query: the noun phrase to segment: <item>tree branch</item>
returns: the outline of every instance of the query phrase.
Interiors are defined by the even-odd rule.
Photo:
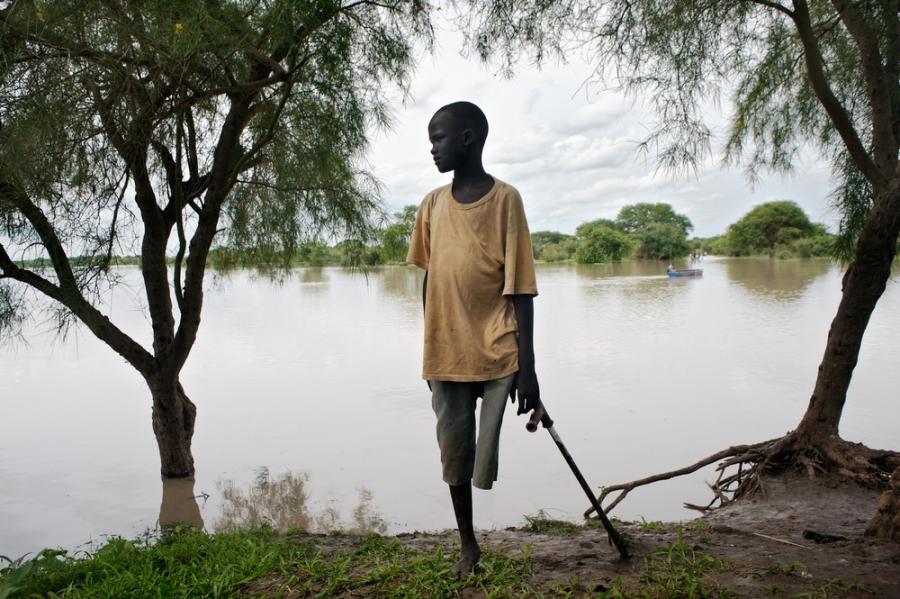
[[[321,12],[314,27],[300,26],[287,40],[272,51],[267,60],[256,60],[245,82],[226,92],[231,103],[213,152],[213,162],[206,182],[207,188],[197,227],[190,242],[184,281],[184,304],[175,338],[175,367],[180,368],[186,359],[195,340],[200,321],[203,297],[203,280],[209,251],[217,231],[222,205],[235,182],[240,171],[238,167],[247,165],[242,160],[240,137],[254,113],[253,104],[261,89],[274,83],[291,80],[297,70],[293,69],[285,73],[283,68],[273,73],[273,64],[280,64],[291,50],[340,11],[340,7]]]
[[[773,9],[777,11],[781,12],[789,17],[794,18],[794,12],[777,2],[768,0],[748,0],[749,2]]]
[[[168,280],[168,268],[166,262],[166,248],[173,221],[168,221],[157,203],[150,176],[147,167],[147,149],[138,149],[130,162],[131,169],[135,183],[135,198],[141,212],[141,216],[144,226],[141,249],[142,269],[146,296],[153,329],[153,346],[156,357],[164,363],[171,355],[175,324]]]
[[[153,358],[145,349],[118,328],[104,315],[95,308],[76,290],[71,290],[55,284],[35,272],[19,267],[8,254],[2,244],[0,244],[0,269],[3,273],[0,277],[15,280],[31,287],[51,299],[65,306],[101,340],[138,370],[145,378],[149,378],[155,366]]]
[[[823,59],[812,28],[809,10],[806,0],[795,0],[795,8],[793,19],[804,48],[807,70],[811,86],[848,150],[850,156],[859,170],[876,189],[882,189],[888,182],[865,149],[845,109],[833,92],[825,74]]]
[[[110,232],[107,244],[107,252],[105,260],[105,263],[107,267],[111,264],[113,249],[115,238],[115,233],[119,210],[123,201],[130,179],[130,172],[126,167],[124,175],[124,182],[120,193],[115,204],[110,226]]]
[[[191,180],[197,181],[200,179],[199,172],[197,147],[196,132],[192,109],[189,107],[185,110],[188,145],[187,143],[187,159],[189,170],[189,176]]]
[[[896,78],[892,81],[888,80],[883,65],[876,32],[871,28],[854,4],[845,0],[832,0],[832,3],[859,49],[866,83],[866,90],[872,117],[872,137],[875,163],[885,177],[890,177],[897,162],[898,139],[894,136],[892,99],[889,87],[898,85]]]
[[[182,159],[182,146],[184,142],[182,118],[180,114],[176,124],[176,140],[175,179],[176,192],[171,200],[175,203],[175,222],[179,245],[175,259],[173,277],[176,301],[180,311],[184,311],[184,303],[181,277],[182,267],[186,246],[182,212],[183,206],[184,185],[182,179],[181,163]]]
[[[900,84],[897,83],[900,79],[900,0],[882,0],[881,4],[885,23],[887,43],[885,70],[885,76],[890,85],[891,101],[893,110],[892,121],[893,138],[900,143]]]
[[[49,256],[61,288],[67,292],[81,295],[68,257],[53,227],[41,209],[35,204],[31,200],[23,190],[6,180],[0,180],[0,196],[16,208],[28,221],[37,233]]]

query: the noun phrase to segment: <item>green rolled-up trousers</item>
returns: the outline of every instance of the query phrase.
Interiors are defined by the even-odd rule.
[[[479,382],[430,381],[432,389],[432,406],[437,417],[436,430],[443,471],[443,480],[450,485],[457,486],[470,483],[479,489],[490,489],[497,479],[499,456],[499,436],[507,400],[515,379],[515,373],[501,379]],[[479,397],[481,401],[477,429],[475,413]]]

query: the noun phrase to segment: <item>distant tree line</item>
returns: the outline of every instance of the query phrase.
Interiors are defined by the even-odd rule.
[[[813,222],[796,203],[789,201],[773,201],[756,206],[719,236],[688,239],[693,226],[688,216],[677,213],[668,203],[640,203],[624,206],[614,220],[601,218],[582,223],[577,227],[574,235],[553,231],[536,231],[531,234],[535,259],[544,262],[574,261],[580,263],[602,263],[629,259],[670,260],[687,256],[693,251],[716,255],[739,256],[766,255],[781,257],[826,257],[834,255],[837,237],[827,232],[825,225]],[[224,247],[213,250],[211,258],[213,266],[221,268],[270,265],[287,266],[368,266],[404,263],[417,209],[416,205],[408,205],[388,217],[370,240],[349,239],[329,244],[322,240],[310,240],[286,251],[263,247],[237,251]]]
[[[801,257],[832,257],[839,253],[839,238],[828,232],[824,224],[812,222],[804,211],[793,201],[774,201],[757,205],[736,222],[730,225],[724,234],[712,237],[687,239],[692,226],[688,217],[676,213],[668,203],[641,203],[623,207],[615,220],[597,219],[579,225],[574,235],[550,231],[538,231],[531,234],[535,258],[540,261],[553,262],[573,260],[579,263],[597,263],[623,260],[629,258],[669,260],[689,255],[692,251],[725,256],[757,256],[766,255],[780,258]]]
[[[796,257],[830,257],[836,254],[837,237],[829,233],[823,224],[811,222],[806,213],[793,201],[772,201],[755,206],[739,220],[728,227],[726,233],[720,236],[704,239],[694,239],[693,244],[711,254],[733,256],[767,255],[781,258]]]
[[[373,236],[367,239],[346,239],[331,243],[321,239],[313,239],[300,243],[295,246],[278,248],[264,245],[246,249],[237,249],[226,246],[217,247],[211,251],[210,259],[212,267],[222,269],[249,267],[334,266],[371,266],[383,264],[404,263],[415,219],[417,206],[409,205],[387,217],[380,227],[376,228]]]
[[[812,222],[804,211],[793,201],[774,201],[757,205],[719,236],[687,239],[693,226],[689,218],[677,213],[668,203],[639,203],[623,207],[614,220],[601,218],[583,223],[577,227],[574,235],[553,231],[534,231],[531,236],[535,259],[544,262],[604,263],[631,259],[668,260],[688,256],[692,251],[721,256],[827,257],[837,254],[838,237],[828,232],[824,224]],[[347,239],[331,243],[320,239],[313,239],[285,249],[265,245],[239,250],[223,246],[211,250],[210,263],[215,268],[317,266],[369,266],[404,263],[417,209],[416,205],[408,205],[386,218],[370,239]],[[113,258],[118,265],[140,264],[139,256]]]
[[[640,203],[626,206],[621,209],[615,220],[601,218],[583,223],[576,228],[575,236],[552,231],[537,231],[531,235],[535,259],[548,262],[574,260],[579,263],[598,263],[623,260],[632,257],[642,259],[670,259],[688,255],[692,249],[687,237],[693,225],[686,216],[676,213],[670,205],[665,203]]]

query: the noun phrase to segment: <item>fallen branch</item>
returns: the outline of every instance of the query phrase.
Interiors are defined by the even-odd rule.
[[[602,487],[598,496],[598,502],[607,514],[614,508],[635,488],[689,474],[718,461],[716,480],[709,485],[714,497],[707,506],[685,503],[683,507],[704,512],[726,505],[740,498],[764,491],[763,475],[790,469],[804,470],[811,479],[822,473],[829,473],[863,486],[878,489],[886,489],[892,472],[900,466],[900,453],[893,451],[875,450],[858,443],[851,443],[835,437],[814,446],[798,438],[793,431],[785,436],[756,444],[732,446],[709,456],[689,466],[657,474],[625,483]],[[607,507],[602,503],[611,493],[619,493]],[[592,506],[584,512],[585,519],[595,512]],[[725,474],[730,467],[735,467],[736,472]]]
[[[757,444],[733,446],[709,456],[689,466],[625,483],[602,487],[598,499],[604,511],[608,513],[626,497],[630,491],[638,487],[692,473],[706,466],[729,457],[739,456],[744,457],[747,453],[758,449],[774,442],[775,440]],[[602,505],[607,496],[619,490],[618,496],[607,506]],[[586,518],[595,512],[591,507],[583,513]],[[742,459],[738,461],[742,463],[746,460]]]

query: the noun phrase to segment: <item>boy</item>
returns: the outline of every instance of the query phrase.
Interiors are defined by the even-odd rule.
[[[425,322],[423,375],[431,390],[444,479],[448,483],[461,541],[461,557],[455,568],[460,577],[473,571],[481,555],[472,525],[472,485],[489,490],[497,477],[498,441],[507,395],[513,401],[518,390],[519,415],[539,406],[539,387],[534,367],[533,332],[533,296],[537,295],[531,240],[521,198],[511,186],[484,172],[481,155],[489,127],[483,112],[471,102],[458,102],[439,108],[428,124],[431,153],[439,173],[454,171],[453,182],[429,193],[419,207],[407,259],[426,271],[423,287]],[[477,442],[474,409],[479,396],[482,400]]]

